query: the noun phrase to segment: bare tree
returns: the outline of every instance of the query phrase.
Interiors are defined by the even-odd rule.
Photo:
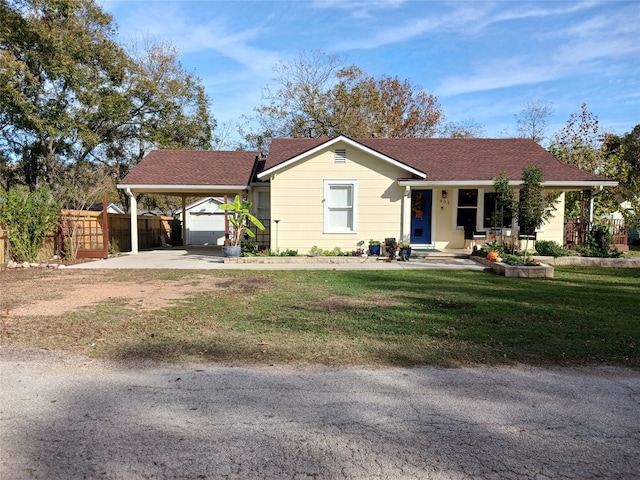
[[[483,126],[472,119],[468,119],[460,122],[447,122],[441,127],[439,136],[446,138],[481,138],[485,136],[485,131]]]
[[[552,103],[540,100],[533,100],[527,102],[520,113],[514,115],[516,122],[516,130],[519,138],[528,138],[538,143],[542,143],[546,137],[546,129],[548,125],[548,119],[553,113]]]

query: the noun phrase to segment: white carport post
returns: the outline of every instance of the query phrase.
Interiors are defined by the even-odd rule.
[[[185,194],[181,194],[182,220],[183,218],[182,225],[182,232],[183,246],[187,246],[187,227],[186,222],[187,224],[186,211],[186,205]]]
[[[126,193],[130,200],[130,225],[131,247],[131,254],[135,255],[139,253],[138,238],[137,211],[137,200],[134,193],[133,195],[130,188],[126,188]]]

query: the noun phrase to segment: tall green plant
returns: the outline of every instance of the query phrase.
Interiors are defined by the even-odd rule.
[[[502,241],[504,245],[504,222],[505,218],[513,219],[514,215],[514,210],[516,203],[514,190],[509,185],[509,181],[505,173],[501,172],[499,176],[493,179],[494,183],[494,188],[497,198],[497,206],[499,210],[499,218],[501,230]]]
[[[526,260],[529,236],[533,235],[536,229],[552,216],[552,212],[556,210],[555,204],[558,198],[559,194],[544,194],[544,190],[542,186],[543,176],[542,170],[536,166],[528,166],[523,169],[523,184],[519,194],[519,199],[516,211],[516,215],[521,234],[526,236],[525,248],[523,258]]]
[[[265,229],[264,225],[250,211],[253,202],[248,202],[241,200],[239,195],[236,195],[233,203],[225,203],[220,205],[220,209],[235,213],[235,216],[229,216],[229,220],[233,226],[233,234],[231,240],[232,246],[238,246],[243,238],[245,234],[252,238],[255,238],[255,233],[248,227],[247,223],[250,222],[257,228],[261,230]]]
[[[35,262],[37,260],[38,252],[44,242],[46,235],[52,232],[57,223],[58,203],[54,200],[48,187],[40,187],[31,192],[25,187],[15,187],[6,192],[1,193],[4,200],[0,202],[0,221],[9,231],[8,236],[14,260]]]

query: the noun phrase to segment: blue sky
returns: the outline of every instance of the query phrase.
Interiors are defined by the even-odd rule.
[[[640,120],[640,1],[422,1],[388,0],[375,1],[343,0],[256,1],[103,0],[103,8],[115,16],[121,42],[150,38],[169,41],[180,50],[183,66],[201,77],[213,105],[213,113],[219,123],[240,121],[242,115],[252,115],[253,109],[261,104],[262,89],[273,84],[273,67],[279,62],[298,58],[303,50],[316,50],[343,57],[345,65],[355,64],[371,76],[397,76],[438,97],[448,121],[459,122],[472,121],[482,126],[486,137],[514,135],[516,114],[530,101],[551,102],[554,111],[546,133],[549,137],[564,126],[572,113],[579,113],[583,102],[599,119],[602,130],[622,134],[630,131]]]

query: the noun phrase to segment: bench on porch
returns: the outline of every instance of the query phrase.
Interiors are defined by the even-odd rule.
[[[477,231],[475,227],[466,226],[464,229],[464,249],[468,248],[466,243],[469,242],[469,248],[473,247],[477,247],[477,241],[486,241],[486,232],[482,231]]]

